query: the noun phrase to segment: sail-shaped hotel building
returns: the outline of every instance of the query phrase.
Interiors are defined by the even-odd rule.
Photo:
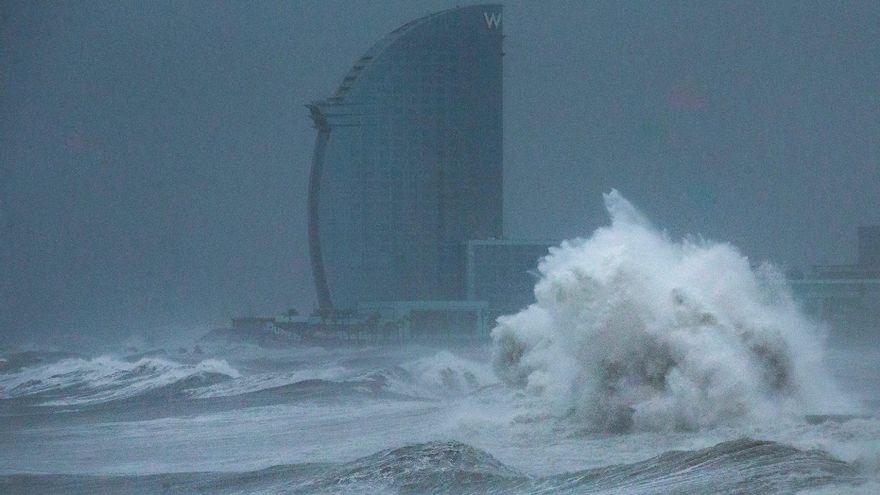
[[[502,237],[502,9],[500,5],[481,5],[444,10],[410,22],[389,33],[355,62],[332,97],[308,105],[317,133],[310,174],[308,211],[310,257],[320,308],[353,308],[364,301],[449,301],[463,298],[463,243],[471,239],[490,239]]]

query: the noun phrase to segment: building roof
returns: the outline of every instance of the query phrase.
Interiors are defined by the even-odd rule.
[[[372,64],[380,57],[382,53],[400,39],[417,28],[441,16],[458,10],[463,7],[458,7],[432,13],[408,22],[400,26],[375,43],[360,57],[346,74],[334,94],[326,99],[313,102],[306,106],[310,108],[321,105],[333,105],[342,103],[348,93],[355,84],[360,76],[367,71]],[[498,4],[479,4],[466,7],[464,8],[496,8],[502,6]]]

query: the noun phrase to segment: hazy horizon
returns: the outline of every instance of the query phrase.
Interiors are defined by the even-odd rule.
[[[307,252],[305,202],[314,131],[303,104],[331,95],[352,63],[385,34],[414,18],[457,5],[451,1],[206,3],[194,2],[95,2],[72,4],[5,2],[0,7],[0,233],[0,345],[46,343],[74,335],[86,342],[121,340],[150,330],[219,325],[236,314],[277,314],[291,307],[310,312],[315,299]],[[880,224],[880,4],[865,1],[825,6],[796,3],[724,2],[638,3],[504,2],[505,235],[510,238],[561,239],[587,235],[606,222],[601,194],[616,187],[675,238],[690,234],[733,243],[752,259],[792,266],[855,261],[857,225]]]

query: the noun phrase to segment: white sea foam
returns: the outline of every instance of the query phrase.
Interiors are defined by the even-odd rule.
[[[191,377],[210,375],[237,378],[240,373],[223,360],[209,359],[193,365],[186,365],[159,358],[142,358],[132,363],[109,356],[102,356],[92,359],[65,359],[49,364],[25,368],[15,373],[0,375],[0,399],[5,399],[38,395],[53,398],[42,404],[50,406],[97,403],[131,397],[172,384]]]
[[[852,406],[837,390],[823,366],[823,328],[800,311],[780,273],[768,263],[756,268],[733,245],[689,238],[676,242],[657,229],[614,189],[604,197],[612,225],[597,229],[589,238],[563,242],[539,263],[540,278],[534,290],[536,302],[518,314],[500,318],[493,332],[493,363],[498,376],[509,385],[523,390],[555,416],[572,417],[597,430],[647,430],[700,429],[752,420],[772,420],[812,413],[852,412]]]
[[[441,351],[431,356],[420,358],[400,365],[401,373],[386,373],[386,380],[385,389],[392,392],[415,397],[430,398],[444,398],[464,395],[497,382],[489,366],[466,359],[447,351]]]
[[[242,376],[234,380],[226,381],[205,387],[190,390],[188,395],[193,398],[207,398],[233,396],[262,391],[311,380],[319,380],[332,381],[341,379],[351,374],[351,371],[344,367],[336,366],[337,367],[304,369],[287,372],[271,372]]]

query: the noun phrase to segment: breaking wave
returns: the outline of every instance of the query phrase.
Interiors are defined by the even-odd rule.
[[[493,332],[493,364],[497,374],[507,385],[521,390],[552,415],[576,418],[597,431],[647,430],[695,430],[751,420],[765,420],[850,409],[850,405],[838,391],[823,368],[823,328],[805,316],[794,301],[782,275],[768,263],[756,268],[733,245],[690,238],[675,242],[656,228],[614,189],[604,197],[612,225],[597,229],[590,238],[565,241],[539,263],[540,278],[534,290],[536,302],[517,314],[500,318]]]
[[[240,376],[233,380],[225,381],[208,386],[187,390],[187,397],[202,399],[233,396],[293,388],[302,385],[307,385],[313,389],[322,387],[335,394],[348,390],[354,392],[383,393],[418,399],[440,399],[466,395],[498,382],[489,367],[457,356],[447,351],[441,351],[432,356],[417,359],[395,366],[364,372],[356,372],[344,366],[304,369],[285,372],[271,372]]]
[[[502,463],[486,452],[458,442],[431,442],[382,451],[347,463],[335,464],[303,464],[278,466],[259,471],[240,473],[189,473],[131,476],[21,475],[0,476],[0,486],[14,491],[52,493],[77,492],[83,489],[105,493],[365,493],[600,493],[604,494],[631,493],[789,493],[806,489],[857,487],[865,481],[853,467],[819,450],[800,450],[780,443],[740,439],[693,451],[672,451],[641,462],[603,467],[544,477],[532,477]]]
[[[34,361],[0,374],[0,400],[17,399],[36,406],[86,406],[162,392],[186,399],[214,399],[247,395],[264,397],[275,395],[278,400],[294,400],[325,395],[387,394],[418,399],[440,399],[466,395],[498,381],[489,366],[458,357],[446,351],[437,354],[366,372],[338,365],[242,374],[222,359],[206,359],[196,364],[184,364],[154,356],[123,359],[107,356],[91,358],[57,356],[55,361]]]
[[[369,378],[379,380],[384,390],[396,394],[419,398],[438,399],[466,395],[498,382],[489,367],[457,356],[447,351],[442,351],[432,356],[414,360],[393,368],[370,373],[364,376]]]
[[[142,358],[131,362],[107,356],[92,359],[70,358],[36,366],[26,367],[9,374],[0,374],[0,399],[32,399],[45,406],[83,405],[101,403],[134,397],[172,386],[183,388],[203,386],[238,377],[240,373],[222,360],[208,359],[192,365],[182,364],[158,358]]]
[[[188,397],[201,399],[241,395],[279,388],[306,382],[320,382],[331,383],[352,373],[344,367],[332,367],[322,369],[308,369],[285,372],[268,372],[241,376],[233,380],[225,381],[201,388],[192,389],[187,392]]]

